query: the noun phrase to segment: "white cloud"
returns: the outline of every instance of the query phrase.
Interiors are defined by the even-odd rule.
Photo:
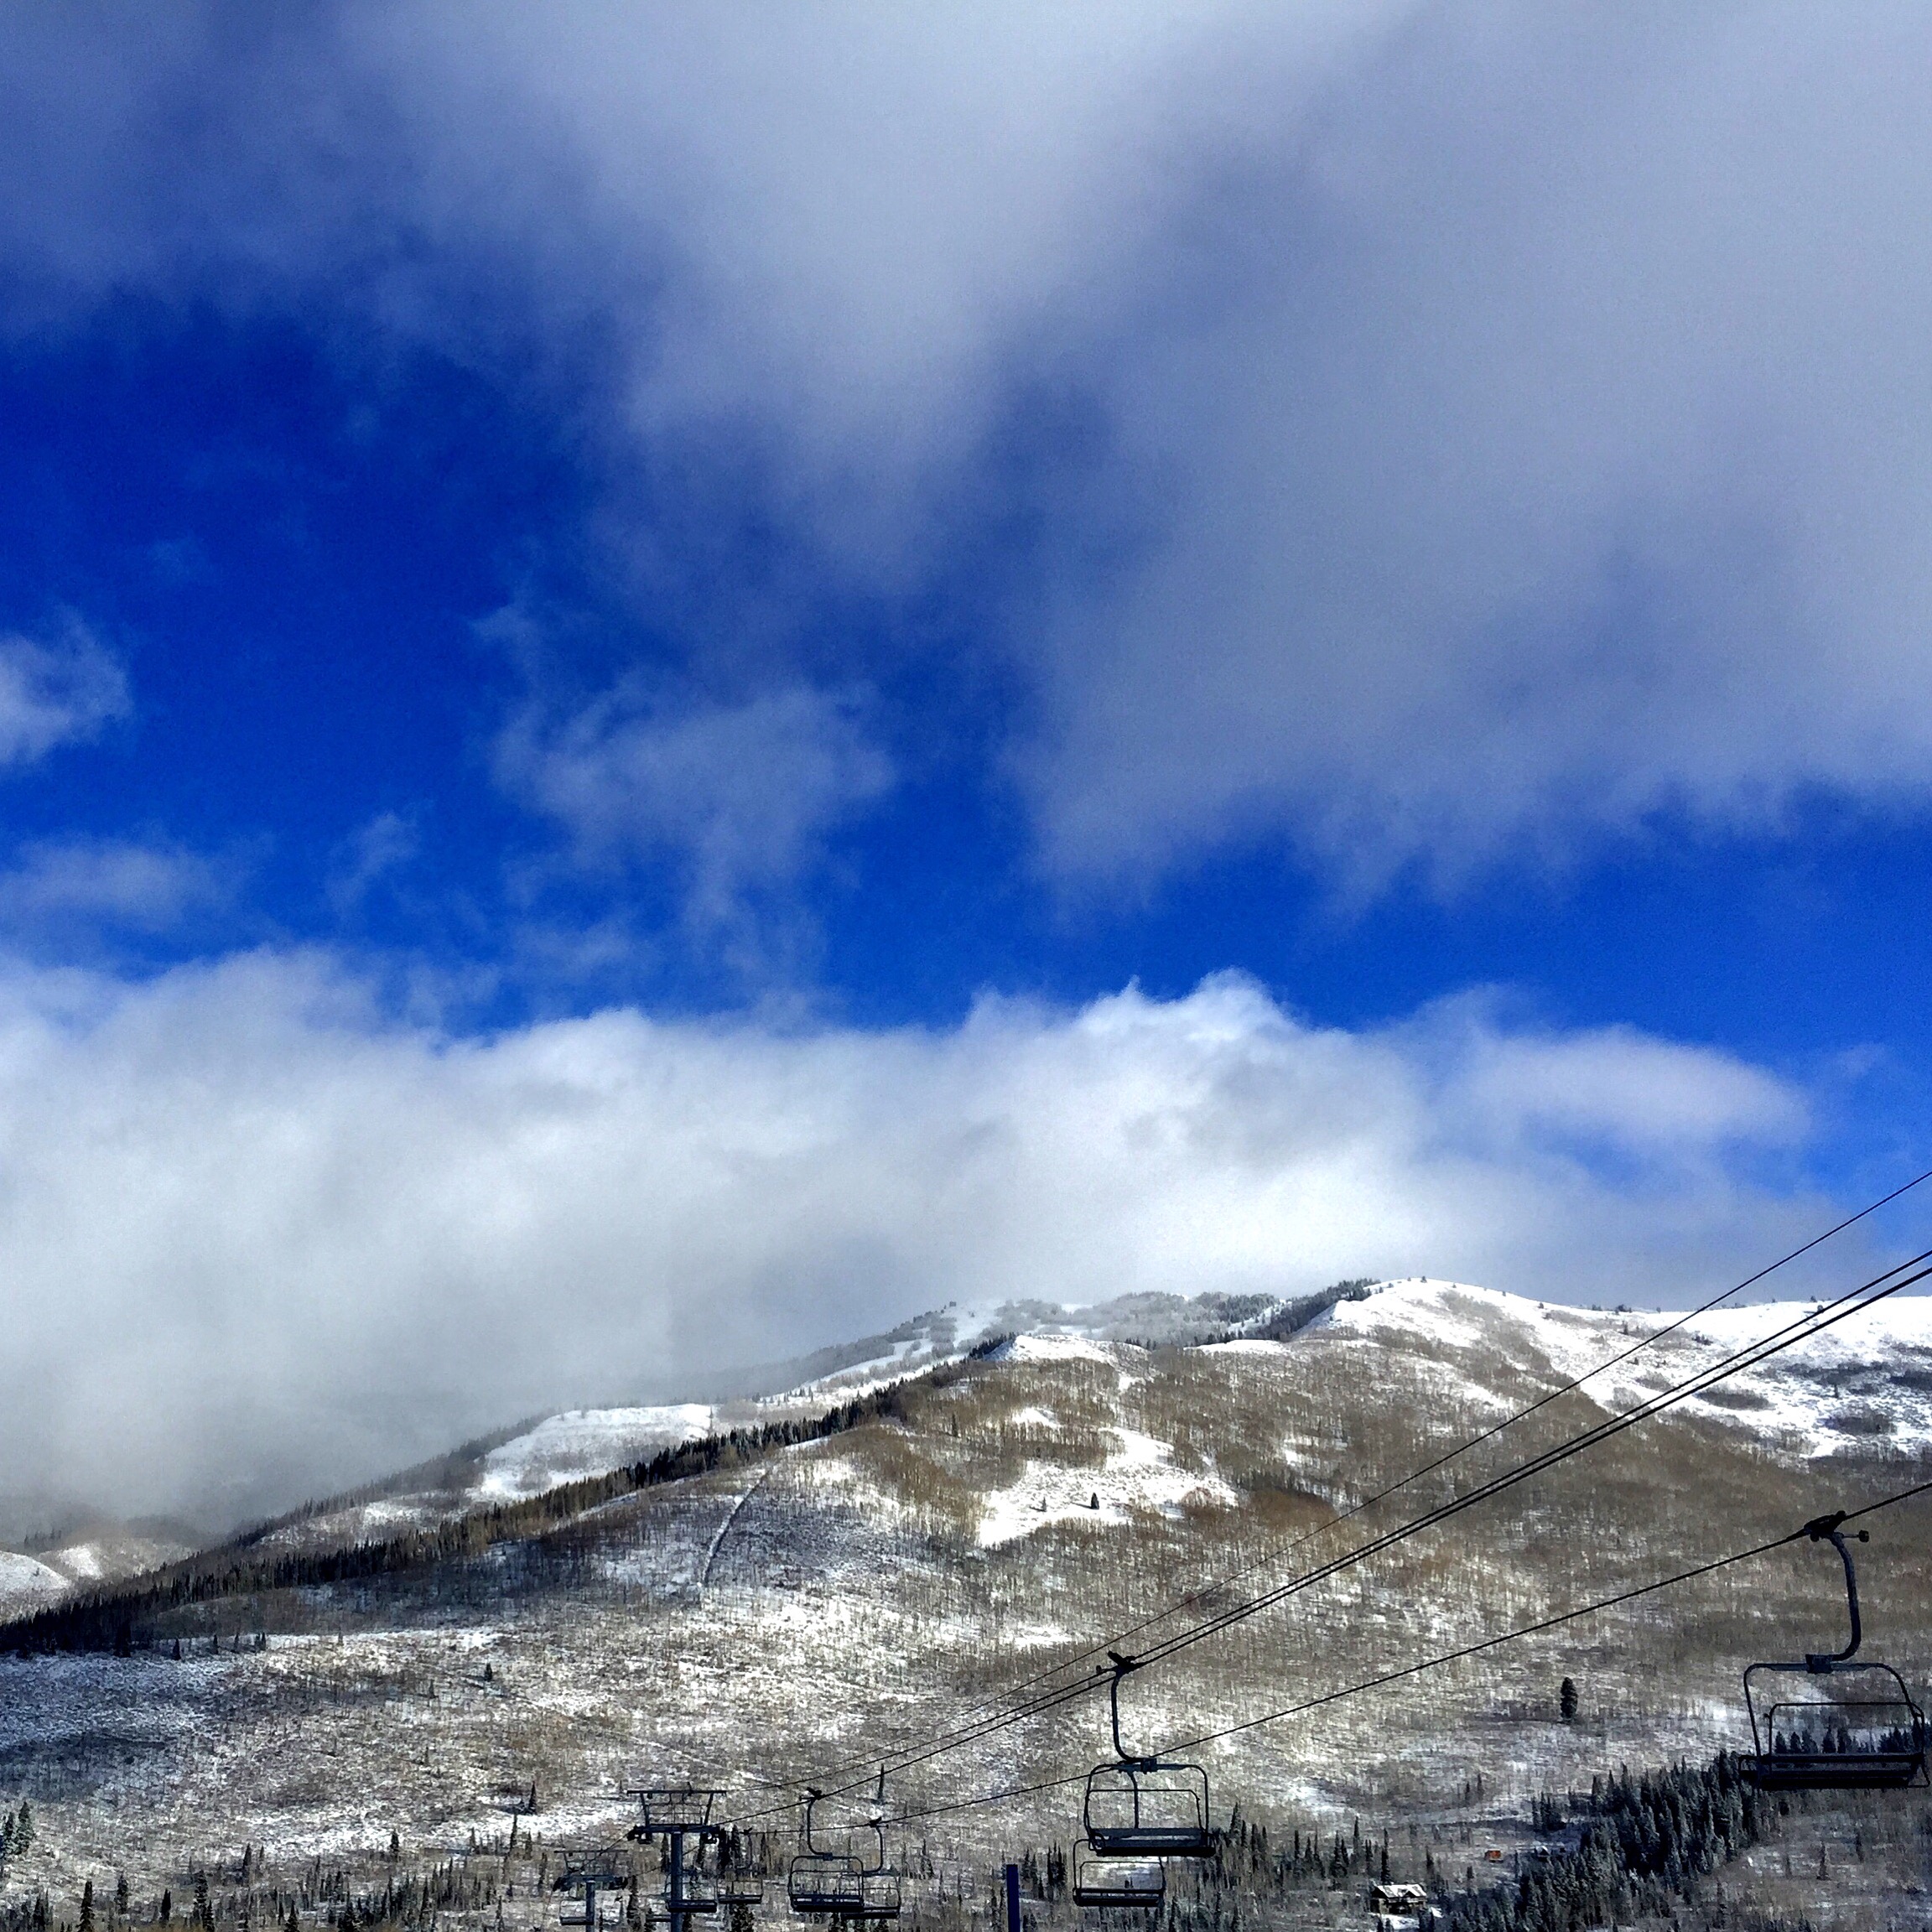
[[[1924,17],[1879,9],[1849,32],[1783,8],[1629,9],[1583,18],[1514,8],[1432,14],[1400,44],[1332,88],[1317,126],[1227,188],[1220,232],[1237,237],[1186,308],[1120,321],[1105,382],[1119,475],[1137,480],[1146,545],[1087,600],[1062,601],[1044,631],[1048,725],[1022,761],[1057,860],[1071,867],[1140,864],[1235,833],[1287,826],[1309,855],[1365,883],[1416,857],[1447,875],[1509,852],[1555,857],[1668,807],[1724,825],[1776,829],[1794,801],[1820,789],[1924,811],[1932,770],[1932,691],[1922,674],[1932,585],[1919,533],[1932,506],[1932,383],[1912,344],[1932,282],[1932,143],[1909,104],[1928,48]]]
[[[1301,1026],[1239,979],[1165,1004],[1129,992],[1070,1014],[989,1001],[956,1031],[781,1032],[726,1021],[657,1024],[624,1010],[464,1042],[376,1017],[363,989],[325,959],[259,954],[134,985],[15,969],[0,984],[0,1270],[10,1285],[0,1348],[0,1452],[13,1483],[110,1486],[122,1507],[253,1508],[373,1472],[541,1407],[624,1397],[646,1378],[781,1355],[961,1296],[1102,1298],[1135,1290],[1294,1290],[1354,1273],[1438,1272],[1552,1296],[1641,1299],[1743,1271],[1824,1210],[1752,1182],[1752,1164],[1802,1145],[1803,1096],[1723,1055],[1628,1034],[1514,1034],[1467,1005],[1365,1035]]]
[[[414,819],[389,810],[379,813],[340,844],[333,857],[325,887],[330,901],[339,917],[349,916],[362,906],[378,883],[410,865],[421,854],[421,829]]]
[[[428,14],[387,45],[407,76],[462,75],[458,100],[507,88],[577,162],[582,204],[652,264],[633,393],[645,434],[747,421],[767,440],[787,517],[865,581],[899,588],[959,532],[947,515],[986,439],[1009,434],[1032,384],[1090,406],[1101,459],[1035,489],[1041,594],[1014,605],[1007,641],[1040,705],[1012,748],[1051,865],[1072,872],[1154,868],[1232,835],[1285,834],[1315,864],[1360,886],[1419,859],[1443,880],[1509,854],[1559,861],[1664,809],[1763,830],[1818,788],[1923,812],[1932,774],[1932,687],[1923,675],[1932,594],[1923,534],[1932,504],[1932,387],[1919,345],[1932,283],[1932,144],[1917,86],[1932,35],[1917,9],[1869,9],[1853,24],[1771,5],[1569,13],[1410,3],[1378,8],[981,8],[958,16],[822,9],[786,23],[724,8],[702,19],[494,11],[451,44]]]
[[[235,866],[175,845],[127,840],[74,839],[31,843],[23,849],[15,865],[0,872],[0,924],[17,937],[25,932],[70,941],[77,932],[106,928],[125,933],[161,933],[174,931],[186,919],[221,910],[231,903],[236,884]]]
[[[0,766],[32,763],[62,744],[93,738],[106,724],[126,716],[130,708],[127,680],[117,662],[77,622],[70,622],[57,642],[45,643],[17,633],[0,636]]]
[[[534,709],[522,715],[499,741],[497,766],[502,782],[568,828],[580,856],[593,864],[672,850],[684,861],[686,917],[699,929],[737,926],[746,917],[746,895],[792,886],[820,860],[827,835],[891,787],[891,763],[863,734],[857,699],[800,687],[766,691],[740,704],[651,705],[640,692],[622,688],[558,724],[547,724]]]
[[[621,413],[673,477],[758,476],[776,548],[861,590],[917,591],[989,520],[1037,537],[1022,592],[1001,592],[1002,644],[1033,703],[1010,746],[1049,863],[1071,873],[1155,868],[1233,835],[1286,837],[1319,866],[1368,886],[1414,860],[1446,878],[1506,855],[1560,860],[1670,808],[1718,824],[1770,828],[1815,789],[1922,813],[1932,767],[1926,523],[1932,501],[1932,382],[1919,345],[1932,288],[1932,138],[1919,86],[1932,37],[1922,9],[1878,5],[1846,18],[1753,0],[1714,8],[1223,3],[1202,7],[984,5],[961,10],[343,6],[235,37],[210,11],[128,12],[118,35],[41,20],[10,49],[11,127],[0,242],[44,304],[141,282],[176,293],[326,289],[411,334],[610,324],[630,354]],[[1041,476],[1014,462],[1046,396],[1083,427]],[[668,601],[665,623],[694,661],[719,652],[709,616]],[[783,661],[768,670],[773,699],[844,673]]]

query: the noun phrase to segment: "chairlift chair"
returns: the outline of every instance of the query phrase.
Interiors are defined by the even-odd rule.
[[[720,1909],[721,1899],[719,1889],[709,1877],[687,1868],[682,1875],[681,1897],[677,1902],[685,1914],[699,1915],[716,1914]],[[667,1883],[658,1893],[660,1903],[669,1903],[672,1897],[670,1886]]]
[[[804,1851],[792,1857],[787,1873],[787,1898],[793,1911],[802,1916],[843,1917],[855,1914],[862,1903],[863,1893],[857,1861],[847,1856]]]
[[[766,1881],[761,1873],[733,1872],[720,1873],[715,1880],[715,1894],[721,1906],[728,1909],[740,1905],[756,1907],[763,1902]]]
[[[839,1827],[843,1846],[833,1846],[814,1815],[823,1794],[808,1792],[802,1826],[802,1850],[792,1859],[787,1875],[787,1893],[793,1910],[802,1915],[875,1921],[896,1920],[901,1914],[903,1896],[900,1874],[886,1865],[883,1822],[875,1815],[864,1824]],[[854,1840],[865,1850],[854,1850]]]
[[[589,1932],[595,1932],[600,1919],[596,1903],[600,1894],[624,1890],[631,1883],[632,1875],[629,1857],[621,1846],[601,1846],[567,1852],[552,1883],[552,1889],[582,1893],[583,1903],[560,1909],[559,1919],[563,1925],[584,1925]]]
[[[1165,1900],[1166,1867],[1158,1857],[1109,1856],[1096,1851],[1089,1841],[1081,1840],[1075,1844],[1072,1896],[1076,1906],[1093,1909],[1158,1910]]]
[[[1083,1815],[1086,1838],[1093,1853],[1115,1858],[1211,1858],[1218,1851],[1218,1836],[1210,1823],[1208,1783],[1205,1768],[1197,1764],[1128,1753],[1121,1736],[1118,1696],[1121,1680],[1136,1665],[1134,1659],[1110,1651],[1114,1672],[1110,1691],[1112,1732],[1117,1756],[1114,1763],[1095,1767],[1088,1778]]]
[[[850,1855],[805,1852],[793,1857],[787,1876],[787,1893],[792,1909],[800,1916],[875,1921],[896,1920],[902,1909],[902,1883],[896,1870],[867,1871]]]
[[[1807,1654],[1801,1661],[1755,1663],[1743,1672],[1746,1703],[1753,1732],[1753,1753],[1742,1766],[1761,1789],[1899,1789],[1927,1779],[1927,1720],[1895,1669],[1879,1662],[1856,1660],[1862,1633],[1854,1563],[1842,1528],[1844,1511],[1815,1519],[1805,1527],[1811,1542],[1831,1542],[1844,1562],[1851,1641],[1836,1654]],[[1763,1680],[1795,1677],[1812,1695],[1779,1695],[1782,1686]]]

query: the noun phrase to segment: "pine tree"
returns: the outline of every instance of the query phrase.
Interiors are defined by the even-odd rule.
[[[115,1909],[117,1915],[125,1917],[128,1912],[129,1892],[125,1872],[117,1874],[115,1894]]]
[[[1576,1720],[1579,1700],[1577,1688],[1573,1680],[1566,1676],[1561,1681],[1560,1691],[1560,1720],[1566,1724],[1573,1724]]]
[[[158,1912],[158,1922],[164,1924],[170,1924],[172,1916],[172,1898],[171,1890],[164,1889],[160,1899]]]
[[[80,1932],[94,1932],[95,1922],[94,1889],[92,1881],[90,1877],[84,1884],[79,1924]]]

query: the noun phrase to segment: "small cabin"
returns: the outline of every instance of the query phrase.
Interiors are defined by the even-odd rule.
[[[1410,1883],[1385,1883],[1374,1885],[1372,1894],[1372,1907],[1378,1913],[1417,1914],[1427,1905],[1427,1893],[1423,1885]]]
[[[1372,1889],[1371,1903],[1379,1932],[1424,1932],[1436,1916],[1429,1906],[1426,1891],[1421,1885],[1410,1883],[1377,1883]]]

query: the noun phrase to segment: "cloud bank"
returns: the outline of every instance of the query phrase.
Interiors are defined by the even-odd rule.
[[[614,347],[602,425],[688,496],[693,532],[602,526],[650,589],[657,638],[703,704],[740,707],[844,685],[931,649],[917,625],[839,647],[801,639],[814,588],[915,606],[972,558],[982,618],[970,645],[1010,680],[1001,771],[1031,805],[1041,862],[1065,876],[1156,872],[1233,837],[1283,841],[1343,885],[1370,890],[1411,865],[1445,883],[1496,861],[1563,864],[1661,815],[1774,834],[1815,795],[1922,814],[1932,766],[1932,688],[1919,673],[1931,608],[1932,380],[1920,345],[1932,285],[1932,28],[1921,8],[1880,4],[1848,18],[1758,1],[1561,12],[1522,1],[1222,4],[981,8],[952,15],[834,5],[797,12],[341,4],[243,24],[225,8],[41,16],[9,49],[10,196],[0,219],[17,321],[85,313],[128,287],[237,309],[329,304],[394,340],[455,345],[466,358],[602,329]],[[756,612],[756,649],[719,642],[748,616],[678,577],[674,553],[741,516],[772,539],[801,595]],[[667,831],[650,782],[636,786],[640,838]],[[818,812],[823,769],[806,761],[794,823]],[[624,686],[584,711],[593,734]]]
[[[1445,1273],[1549,1296],[1640,1301],[1702,1286],[1773,1252],[1823,1210],[1753,1176],[1787,1164],[1809,1133],[1805,1094],[1727,1056],[1616,1031],[1556,1035],[1509,1025],[1482,1001],[1452,1002],[1375,1033],[1310,1027],[1236,978],[1165,1004],[1130,990],[1069,1013],[989,1000],[954,1031],[774,1032],[729,1021],[658,1023],[625,1009],[470,1041],[379,1018],[368,988],[323,956],[262,953],[132,984],[17,966],[0,985],[0,1265],[10,1288],[0,1339],[0,1450],[12,1487],[231,1518],[382,1472],[538,1409],[621,1398],[664,1376],[779,1357],[960,1298],[1099,1299],[1135,1290],[1291,1291],[1353,1274]]]

